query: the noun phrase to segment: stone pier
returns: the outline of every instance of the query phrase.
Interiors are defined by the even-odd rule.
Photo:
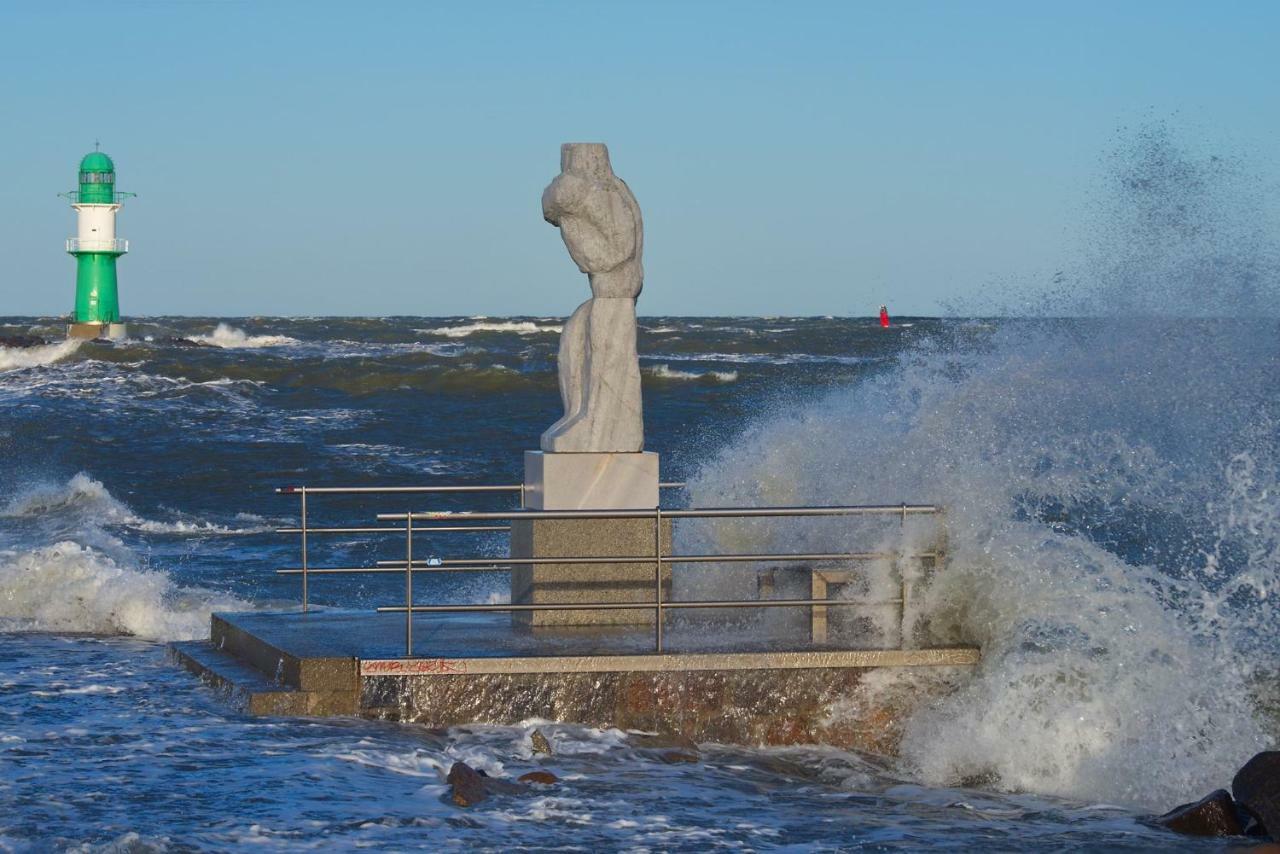
[[[653,655],[653,630],[636,627],[546,629],[535,634],[518,628],[500,614],[424,615],[415,619],[415,637],[421,639],[411,658],[404,654],[404,615],[325,610],[213,615],[210,641],[171,644],[172,656],[250,714],[304,716],[346,715],[445,726],[479,723],[512,724],[532,718],[680,735],[693,740],[752,745],[816,743],[885,753],[891,749],[904,708],[863,708],[833,718],[832,705],[850,696],[869,672],[884,668],[964,669],[978,663],[977,649],[841,650],[809,643],[780,647],[749,626],[708,638],[698,627],[674,625],[667,630],[665,655]]]

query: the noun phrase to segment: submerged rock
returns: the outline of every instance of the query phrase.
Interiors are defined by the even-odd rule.
[[[188,338],[176,336],[169,336],[154,338],[152,343],[167,346],[201,348],[211,348],[216,349],[215,345],[210,344],[206,342],[193,340]]]
[[[1219,789],[1197,802],[1180,806],[1157,818],[1156,823],[1176,832],[1187,835],[1212,837],[1235,836],[1242,835],[1244,831],[1237,816],[1236,807],[1231,795],[1225,790]]]
[[[472,768],[463,762],[454,762],[445,780],[452,788],[449,798],[456,806],[467,807],[480,803],[492,795],[520,794],[529,790],[526,785],[490,777],[486,772]]]
[[[629,733],[627,737],[629,743],[638,749],[643,754],[667,764],[694,763],[700,761],[700,752],[696,743],[686,737],[674,734],[659,734]]]
[[[539,770],[526,773],[517,778],[518,782],[523,783],[529,783],[547,785],[551,785],[556,783],[560,780],[555,775],[549,772]]]
[[[538,730],[534,730],[531,736],[531,740],[532,750],[535,755],[539,754],[552,755],[552,749],[548,739]]]
[[[699,753],[683,750],[662,751],[658,758],[663,762],[667,764],[692,763],[697,763],[700,759]]]
[[[454,804],[461,807],[470,807],[483,801],[489,796],[485,784],[486,778],[474,769],[462,762],[454,762],[445,781],[452,786],[451,799]]]
[[[1257,754],[1238,771],[1231,783],[1236,802],[1261,826],[1257,829],[1280,842],[1280,751],[1266,751]]]
[[[0,347],[15,348],[28,348],[49,345],[51,342],[44,338],[39,336],[29,335],[0,335]]]

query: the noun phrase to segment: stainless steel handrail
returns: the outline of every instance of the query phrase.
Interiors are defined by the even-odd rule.
[[[923,552],[904,554],[892,552],[857,552],[843,553],[822,553],[662,555],[663,563],[776,562],[844,561],[889,559],[897,557],[912,559],[936,559],[941,555],[937,552]],[[507,565],[630,563],[653,563],[655,555],[632,556],[516,558],[506,557],[482,558],[434,558],[413,561],[414,571],[447,569],[453,571],[477,570],[492,571]],[[406,562],[394,560],[380,560],[372,567],[309,567],[307,572],[335,574],[369,572],[384,568],[390,571],[403,571]],[[276,574],[287,575],[302,574],[302,568],[282,568],[276,570]]]
[[[298,494],[304,490],[311,494],[416,494],[449,493],[512,492],[521,492],[525,490],[525,484],[501,484],[499,485],[454,485],[432,486],[370,487],[327,487],[287,486],[274,488],[277,494]],[[659,488],[682,488],[687,485],[682,482],[661,482]]]
[[[663,653],[664,610],[695,608],[746,608],[812,606],[853,606],[900,605],[905,626],[909,581],[900,578],[901,598],[880,600],[819,598],[787,599],[665,601],[662,590],[664,564],[868,561],[892,559],[931,560],[936,564],[945,556],[942,536],[935,550],[906,553],[888,551],[722,554],[664,554],[662,546],[663,519],[772,518],[863,516],[894,516],[904,524],[909,516],[943,515],[943,508],[933,504],[694,508],[678,509],[530,510],[524,507],[526,492],[524,484],[403,487],[280,487],[277,494],[297,494],[300,499],[300,527],[280,527],[276,532],[301,535],[301,567],[276,569],[278,575],[301,575],[304,612],[308,610],[308,578],[312,575],[404,573],[405,605],[377,607],[378,612],[405,613],[406,656],[413,657],[413,615],[419,613],[516,612],[547,610],[655,610],[655,652]],[[510,571],[511,567],[546,565],[652,564],[655,568],[654,600],[634,602],[516,603],[461,605],[418,605],[413,602],[413,573],[421,572]],[[511,530],[516,521],[636,519],[654,519],[654,554],[648,555],[533,557],[413,558],[414,534],[499,532]],[[379,522],[401,522],[403,526],[357,526],[311,527],[307,525],[307,495],[496,493],[519,492],[521,508],[508,511],[412,511],[375,514]],[[343,567],[314,567],[309,564],[308,535],[345,533],[404,534],[406,540],[404,560],[378,560],[375,566]],[[508,525],[421,525],[416,523],[507,521]],[[681,487],[681,483],[662,483],[663,488]]]
[[[866,515],[935,515],[942,509],[935,505],[899,505],[807,506],[748,508],[708,508],[660,511],[662,516],[668,518],[745,518]],[[512,511],[435,511],[413,512],[414,519],[423,521],[514,520],[637,519],[653,517],[656,512],[652,509],[559,510],[521,510]],[[407,514],[399,513],[376,514],[378,521],[404,521]]]

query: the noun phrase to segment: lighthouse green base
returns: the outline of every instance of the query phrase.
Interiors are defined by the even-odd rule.
[[[116,268],[116,260],[120,252],[86,252],[77,254],[77,283],[74,322],[78,324],[117,324],[120,320]]]

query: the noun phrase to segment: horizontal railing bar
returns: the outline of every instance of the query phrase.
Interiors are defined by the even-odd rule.
[[[499,485],[473,485],[398,487],[309,487],[295,486],[277,487],[274,491],[278,494],[298,494],[305,490],[309,494],[359,494],[452,493],[497,492],[518,492],[526,487],[522,484],[501,484]],[[659,488],[683,488],[686,484],[682,482],[661,482]]]
[[[663,516],[669,518],[729,518],[784,517],[863,515],[925,515],[941,513],[941,508],[935,505],[917,505],[901,504],[894,505],[769,507],[765,508],[710,508],[662,511]],[[540,511],[536,510],[488,511],[437,511],[415,512],[411,515],[415,521],[450,520],[504,520],[527,519],[533,520],[552,519],[645,519],[655,516],[654,509],[619,509],[605,510]],[[378,521],[405,521],[408,514],[402,513],[377,514]]]
[[[352,527],[320,528],[306,527],[306,534],[323,533],[393,533],[401,535],[405,535],[405,527]],[[459,532],[486,532],[509,531],[511,526],[457,526],[415,527],[415,534],[424,533]],[[278,528],[275,533],[282,534],[302,534],[304,528]]]
[[[651,601],[631,603],[603,602],[597,603],[571,603],[451,605],[426,606],[416,605],[412,607],[413,613],[494,612],[553,610],[653,610],[657,604]],[[662,609],[715,608],[740,608],[807,606],[849,606],[876,607],[901,604],[901,599],[871,601],[840,599],[790,599],[786,600],[704,600],[681,602],[663,602]],[[403,606],[378,606],[377,612],[404,613],[407,609]]]
[[[654,563],[654,557],[604,557],[490,558],[422,560],[413,561],[413,571],[453,571],[505,571],[504,567],[516,565],[565,564]],[[893,553],[834,553],[830,554],[743,555],[718,556],[714,555],[663,556],[663,563],[688,563],[808,561],[870,560],[894,557]],[[405,561],[384,560],[371,567],[308,567],[307,572],[313,574],[403,573]],[[901,555],[909,559],[936,559],[940,553],[927,552]],[[303,574],[301,568],[281,568],[274,572],[282,575]]]
[[[931,552],[900,555],[890,552],[864,552],[860,553],[807,553],[704,555],[662,555],[663,563],[761,562],[793,560],[800,561],[873,560],[900,557],[911,559],[934,559],[938,554]],[[520,565],[553,564],[591,564],[634,563],[651,564],[655,562],[655,555],[642,556],[507,558],[449,558],[414,560],[414,567],[463,567],[498,563]],[[391,566],[404,567],[404,561],[381,560],[376,562],[378,567]]]

